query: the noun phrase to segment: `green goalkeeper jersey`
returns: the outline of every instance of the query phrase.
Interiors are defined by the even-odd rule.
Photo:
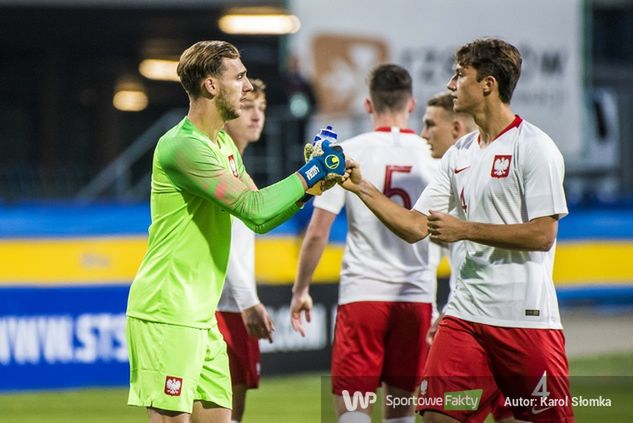
[[[268,231],[292,216],[300,208],[295,205],[305,192],[299,176],[295,174],[259,191],[244,168],[240,154],[233,142],[223,130],[219,132],[217,145],[196,128],[188,118],[184,119],[161,138],[154,151],[151,192],[151,224],[149,228],[148,248],[129,292],[127,315],[149,321],[200,328],[210,328],[223,286],[229,256],[231,231],[231,213],[239,218],[255,231],[261,233]]]

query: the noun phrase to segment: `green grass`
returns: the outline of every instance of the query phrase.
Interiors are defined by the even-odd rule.
[[[126,406],[127,389],[85,389],[64,391],[11,394],[0,395],[0,421],[15,423],[99,423],[103,422],[126,423],[147,421],[145,410]],[[260,389],[249,392],[244,422],[263,423],[305,423],[321,422],[322,396],[326,418],[322,421],[333,421],[329,386],[322,386],[320,375],[306,374],[286,377],[263,377]],[[601,395],[612,400],[612,408],[575,407],[576,422],[633,422],[633,353],[629,353],[571,360],[570,365],[572,377],[572,391],[575,396],[594,397]],[[374,421],[380,422],[379,416],[375,416]]]

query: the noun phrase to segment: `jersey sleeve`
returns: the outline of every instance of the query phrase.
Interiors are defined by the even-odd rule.
[[[255,232],[259,234],[263,234],[268,232],[287,220],[299,211],[302,208],[293,203],[290,207],[280,213],[269,220],[259,224],[256,224],[250,221],[242,220],[246,226]]]
[[[451,176],[450,161],[451,153],[455,147],[451,147],[441,160],[439,167],[435,170],[431,182],[424,190],[415,204],[413,208],[423,214],[429,216],[429,210],[444,212],[447,213],[450,209],[454,207],[451,198]]]
[[[248,187],[252,190],[258,190],[258,188],[250,176],[245,170],[240,176],[240,180]]]
[[[254,265],[254,237],[247,227],[235,220],[232,227],[232,237],[231,250],[226,277],[226,287],[237,304],[238,308],[242,311],[260,303],[256,289]]]
[[[158,151],[159,162],[168,176],[177,188],[213,202],[242,220],[254,226],[260,227],[281,214],[289,217],[294,204],[305,192],[299,176],[294,174],[272,185],[261,190],[255,190],[246,183],[251,177],[236,178],[230,169],[225,166],[217,154],[196,139],[189,139],[167,144]]]
[[[314,201],[313,206],[330,212],[334,214],[338,214],[344,206],[345,200],[345,190],[337,185],[332,188],[324,192],[322,195],[315,197]]]
[[[520,169],[528,220],[542,217],[555,215],[559,218],[565,217],[568,213],[563,185],[564,173],[564,161],[562,155],[551,139],[545,136],[528,139],[523,144],[523,148],[519,157],[521,161],[519,165]]]
[[[289,207],[280,213],[272,218],[262,223],[258,223],[242,218],[242,222],[251,230],[260,234],[268,232],[291,217],[301,209],[301,208],[294,203]],[[238,163],[238,172],[243,183],[251,189],[257,191],[258,189],[256,185],[248,173],[247,173],[240,156]]]

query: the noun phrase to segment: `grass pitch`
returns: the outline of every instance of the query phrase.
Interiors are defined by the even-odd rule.
[[[101,423],[105,422],[120,423],[147,422],[145,409],[126,406],[127,389],[83,389],[64,391],[11,394],[0,395],[0,421],[16,423]],[[334,421],[329,394],[329,386],[322,387],[322,376],[314,373],[287,377],[263,377],[259,390],[249,392],[244,422],[263,423],[309,423]],[[612,407],[578,407],[574,409],[577,422],[633,422],[633,353],[602,356],[571,360],[570,365],[572,376],[572,395],[588,398],[600,396],[611,399]],[[381,422],[377,409],[373,421]],[[322,396],[324,395],[322,420]]]

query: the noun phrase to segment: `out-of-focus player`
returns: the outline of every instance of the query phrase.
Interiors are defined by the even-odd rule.
[[[443,242],[463,241],[466,253],[458,274],[455,291],[446,309],[429,355],[420,389],[421,408],[425,423],[466,421],[474,416],[495,398],[497,385],[506,398],[516,419],[538,422],[552,421],[565,422],[573,421],[572,405],[563,401],[569,397],[568,366],[552,273],[558,220],[568,213],[563,186],[564,164],[561,153],[548,135],[512,112],[509,102],[520,75],[521,55],[515,47],[499,39],[478,39],[457,49],[455,73],[447,85],[453,94],[455,111],[472,115],[479,129],[459,140],[443,157],[437,177],[424,191],[412,210],[405,209],[392,202],[362,176],[358,165],[352,167],[352,176],[343,186],[354,193],[395,233],[413,243],[431,234],[431,239]],[[447,393],[464,398],[470,395],[478,407],[451,407],[431,399],[446,398]],[[448,214],[452,208],[458,208],[458,217]]]
[[[411,245],[394,236],[355,196],[336,186],[315,199],[313,214],[302,245],[298,272],[293,289],[291,316],[293,328],[303,335],[302,312],[309,322],[312,300],[308,292],[311,280],[326,245],[332,224],[337,214],[345,207],[349,227],[340,278],[339,304],[337,312],[331,370],[338,422],[370,422],[371,406],[365,408],[352,400],[359,394],[374,393],[382,384],[385,399],[384,422],[414,423],[415,404],[413,398],[421,376],[426,353],[425,335],[429,327],[436,290],[436,273],[440,249],[426,241]],[[372,118],[375,130],[341,142],[346,153],[363,164],[366,178],[379,187],[389,200],[410,209],[432,177],[438,163],[431,158],[428,147],[413,130],[407,129],[409,116],[416,106],[412,96],[412,82],[409,73],[399,65],[388,64],[375,67],[369,78],[369,97],[365,102],[365,108]],[[405,403],[397,407],[389,399]]]
[[[226,343],[232,383],[232,423],[241,421],[245,410],[246,390],[258,388],[260,373],[260,353],[258,339],[267,339],[272,343],[273,322],[257,294],[254,266],[255,234],[241,220],[233,218],[231,230],[231,246],[225,283],[216,313],[216,317],[219,329]],[[242,156],[248,145],[259,140],[265,123],[266,99],[264,83],[258,79],[249,79],[254,89],[246,97],[242,103],[239,117],[225,123],[225,129]]]
[[[453,146],[456,141],[477,128],[472,116],[468,114],[455,112],[453,108],[453,96],[449,90],[435,95],[428,100],[423,120],[423,129],[421,135],[429,144],[433,158],[441,159],[449,148]],[[449,283],[450,289],[449,302],[456,285],[457,274],[466,253],[462,241],[458,241],[445,244],[447,248],[441,250],[447,252],[451,268]],[[505,398],[500,392],[498,398],[491,403],[491,410],[496,423],[511,423],[515,421],[510,408],[505,405]],[[427,342],[430,347],[444,311],[435,319],[427,335]],[[487,418],[486,413],[482,412],[478,419],[471,419],[472,423],[482,422]],[[457,211],[453,209],[452,214],[457,215]]]
[[[200,41],[181,54],[177,72],[189,99],[188,115],[159,139],[154,153],[151,194],[151,223],[147,250],[130,290],[127,311],[127,341],[130,363],[130,388],[128,404],[147,408],[150,422],[183,422],[196,421],[229,423],[232,405],[231,381],[225,343],[217,327],[215,311],[223,287],[229,255],[232,215],[237,217],[258,233],[270,230],[296,213],[307,190],[331,175],[345,175],[345,159],[340,147],[322,146],[323,156],[313,158],[296,172],[276,184],[258,190],[245,169],[238,149],[223,130],[225,122],[240,117],[241,106],[252,89],[237,49],[229,43],[221,41]]]
[[[420,135],[426,140],[430,148],[432,157],[436,159],[441,159],[449,148],[453,146],[457,140],[476,129],[475,123],[471,115],[463,113],[458,113],[453,110],[453,98],[450,90],[435,95],[427,101],[425,113],[423,117],[423,129]],[[465,253],[462,242],[456,241],[445,245],[451,269],[449,284],[450,289],[448,302],[455,288],[457,273]],[[440,320],[440,315],[433,323],[427,335],[427,341],[430,345],[435,334]]]

